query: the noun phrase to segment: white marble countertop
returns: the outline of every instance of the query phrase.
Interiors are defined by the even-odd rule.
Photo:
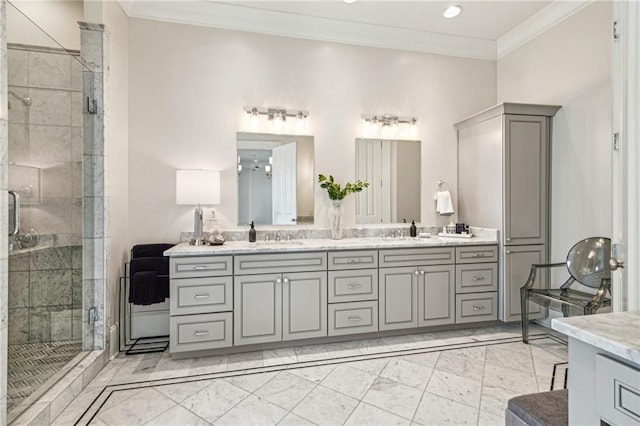
[[[616,355],[624,359],[640,365],[640,311],[602,314],[564,318],[557,318],[552,320],[552,328],[566,335]]]
[[[427,238],[346,238],[338,240],[328,239],[310,239],[286,241],[259,241],[252,243],[245,241],[228,241],[220,246],[194,246],[187,243],[181,243],[164,252],[164,256],[186,256],[259,253],[342,250],[365,249],[408,248],[454,246],[495,245],[498,244],[497,237],[475,237],[469,238],[447,237],[433,237]]]

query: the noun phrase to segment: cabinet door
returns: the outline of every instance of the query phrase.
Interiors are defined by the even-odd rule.
[[[543,116],[505,115],[504,128],[505,148],[505,166],[504,193],[505,200],[503,245],[546,244],[547,240],[548,206],[548,185],[547,178],[549,170],[548,152],[549,136],[548,118]]]
[[[305,273],[289,273],[283,274],[283,305],[282,317],[283,323],[283,340],[289,340],[327,336],[327,272],[307,272]]]
[[[418,268],[414,267],[400,267],[398,268],[381,268],[379,271],[379,330],[385,330],[418,327],[417,302],[417,292]]]
[[[239,276],[234,277],[234,345],[239,345],[280,341],[282,337],[282,279],[281,274],[265,274],[263,275]]]
[[[530,270],[532,264],[538,264],[547,263],[547,250],[545,245],[533,245],[531,246],[511,246],[503,247],[504,271],[504,278],[501,284],[503,291],[503,299],[500,319],[504,321],[517,321],[521,320],[520,288],[525,284],[528,278]],[[539,318],[544,317],[547,311],[535,303],[529,303],[529,315],[530,319]],[[539,270],[534,287],[538,288],[542,288],[546,287],[548,273]]]
[[[418,326],[429,326],[447,324],[451,324],[455,322],[455,268],[452,264],[439,266],[419,267],[418,295],[418,311],[419,315]]]

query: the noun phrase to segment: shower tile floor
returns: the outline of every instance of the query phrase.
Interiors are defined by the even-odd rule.
[[[7,391],[8,395],[7,402],[9,411],[29,396],[63,367],[80,353],[82,349],[81,341],[70,341],[66,342],[41,343],[14,345],[8,345],[8,368]]]
[[[493,327],[388,337],[198,358],[174,359],[167,353],[117,357],[111,361],[55,421],[53,425],[233,425],[256,424],[300,425],[307,424],[417,425],[454,424],[504,425],[504,410],[508,399],[516,395],[549,390],[555,370],[555,388],[562,388],[566,372],[567,346],[561,335],[541,326],[532,326],[530,345],[521,343],[519,324],[506,324]]]

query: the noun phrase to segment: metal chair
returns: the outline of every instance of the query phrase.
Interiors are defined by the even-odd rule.
[[[603,237],[592,237],[580,241],[573,246],[568,253],[566,262],[549,264],[533,264],[527,281],[521,288],[522,341],[528,344],[528,316],[529,302],[533,302],[548,308],[556,304],[561,305],[561,310],[565,318],[571,314],[580,314],[587,315],[594,314],[601,307],[611,305],[611,299],[605,295],[610,291],[610,274],[609,263],[611,248],[611,240]],[[565,266],[571,276],[558,288],[533,288],[538,270],[551,268]],[[595,294],[571,288],[576,282],[585,286],[595,289]]]

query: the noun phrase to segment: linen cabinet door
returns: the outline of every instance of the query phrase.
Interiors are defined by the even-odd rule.
[[[282,280],[283,302],[282,318],[283,322],[283,340],[289,340],[320,337],[327,336],[327,272],[307,272],[305,273],[285,273]]]
[[[235,276],[234,281],[234,345],[238,345],[271,342],[282,340],[282,274],[257,275]]]
[[[400,267],[398,268],[381,268],[379,271],[379,330],[385,330],[409,328],[418,327],[417,281],[419,274],[417,267]]]
[[[528,278],[532,264],[542,264],[547,263],[547,250],[546,246],[540,245],[532,245],[530,246],[511,246],[503,247],[504,253],[504,271],[505,277],[503,281],[504,297],[504,305],[501,320],[506,321],[521,321],[521,311],[520,288],[524,285]],[[529,319],[536,319],[546,316],[546,310],[539,305],[534,303],[529,303]],[[547,284],[547,280],[548,272],[539,269],[534,286],[536,288],[545,288]]]
[[[448,324],[453,324],[455,321],[455,267],[452,265],[444,265],[440,266],[419,267],[418,298],[418,309],[419,315],[418,326],[430,326]]]

